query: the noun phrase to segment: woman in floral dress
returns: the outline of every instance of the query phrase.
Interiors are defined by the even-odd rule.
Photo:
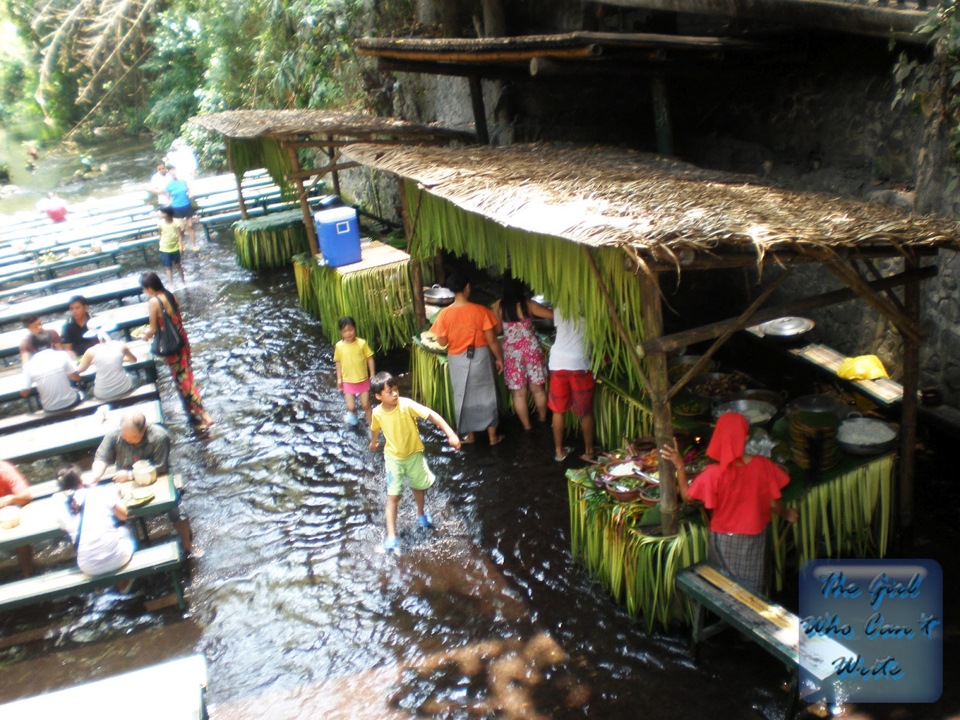
[[[143,340],[150,340],[162,325],[163,320],[161,306],[178,329],[184,345],[175,355],[164,356],[164,360],[169,367],[182,402],[191,424],[201,431],[208,431],[214,422],[204,409],[199,391],[196,386],[191,365],[191,351],[187,334],[183,325],[178,303],[174,295],[165,288],[159,276],[152,272],[146,272],[141,275],[140,284],[146,294],[150,296],[148,303],[150,328],[143,336]]]
[[[527,298],[523,284],[508,274],[504,278],[503,299],[495,306],[495,311],[502,323],[503,328],[504,382],[511,393],[516,414],[525,430],[531,429],[528,401],[528,391],[533,397],[538,417],[542,423],[547,419],[548,411],[545,387],[547,376],[544,357],[539,341],[533,330],[533,317],[552,318],[552,311]]]

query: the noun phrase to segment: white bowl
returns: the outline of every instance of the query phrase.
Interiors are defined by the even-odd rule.
[[[18,526],[20,522],[21,507],[10,505],[0,509],[0,526],[4,529],[12,529]]]

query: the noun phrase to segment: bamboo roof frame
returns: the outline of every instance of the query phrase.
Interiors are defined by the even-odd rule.
[[[286,110],[234,110],[195,116],[190,119],[191,124],[222,135],[226,138],[229,166],[235,174],[241,217],[247,219],[247,210],[242,191],[241,181],[242,169],[238,172],[231,151],[232,141],[261,141],[265,139],[276,141],[287,157],[291,169],[285,178],[273,178],[281,187],[290,182],[294,183],[312,253],[315,257],[320,251],[308,201],[308,192],[304,181],[314,177],[314,184],[328,174],[332,175],[335,193],[339,194],[339,171],[355,167],[355,163],[341,161],[341,148],[354,142],[377,143],[471,143],[476,141],[476,135],[470,130],[443,127],[437,124],[421,124],[393,118],[326,110],[290,109]],[[301,168],[297,150],[304,147],[322,148],[329,162],[321,168]]]
[[[343,149],[344,155],[354,162],[416,182],[422,190],[445,200],[459,209],[515,229],[556,237],[581,245],[605,299],[607,294],[590,252],[595,248],[620,247],[632,263],[642,290],[645,341],[639,345],[647,362],[646,372],[633,352],[639,376],[648,379],[657,442],[668,442],[673,435],[670,399],[696,370],[692,370],[671,389],[668,382],[659,277],[663,272],[729,267],[732,259],[741,264],[779,263],[789,268],[798,263],[819,263],[850,289],[807,299],[809,308],[860,297],[896,325],[904,341],[904,386],[900,477],[902,526],[911,525],[916,427],[919,344],[919,281],[935,273],[935,268],[919,266],[919,258],[945,248],[960,251],[960,225],[941,218],[907,215],[888,207],[814,193],[798,193],[763,183],[759,179],[706,170],[672,159],[610,147],[549,144],[455,148],[423,147],[382,147],[358,144]],[[773,292],[768,288],[740,317],[692,330],[713,341],[700,363],[705,363],[735,331],[760,322],[762,305]],[[676,531],[677,513],[673,469],[661,462],[660,474],[663,491],[663,532]],[[881,278],[870,257],[903,256],[907,270],[894,278]],[[904,285],[904,300],[880,296],[896,285]],[[622,329],[616,309],[606,300],[619,333]],[[867,279],[857,262],[865,264],[873,280]],[[635,342],[624,336],[632,352]]]

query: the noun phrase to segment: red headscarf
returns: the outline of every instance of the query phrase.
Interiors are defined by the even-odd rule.
[[[749,423],[743,415],[733,412],[728,412],[720,416],[706,451],[709,457],[718,461],[722,472],[727,470],[729,465],[743,456],[747,437],[749,433]]]

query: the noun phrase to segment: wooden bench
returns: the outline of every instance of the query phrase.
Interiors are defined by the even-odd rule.
[[[735,628],[783,663],[791,674],[790,697],[785,718],[792,718],[796,709],[799,666],[800,623],[798,617],[784,608],[747,589],[726,573],[707,563],[699,563],[680,572],[676,578],[676,588],[686,594],[695,606],[691,650],[695,657],[699,643],[728,626]],[[705,618],[707,609],[718,616],[721,621],[706,627]]]
[[[122,407],[148,400],[157,398],[159,394],[155,383],[148,383],[132,389],[123,396],[107,401],[91,398],[71,408],[61,411],[48,413],[43,410],[25,413],[0,419],[0,434],[14,432],[44,425],[80,416],[92,414],[101,407],[107,406],[111,408]]]
[[[169,575],[173,589],[178,599],[178,605],[182,610],[185,606],[183,591],[178,572],[183,558],[179,540],[172,540],[161,544],[137,550],[128,564],[116,572],[94,576],[85,575],[77,568],[63,569],[0,585],[0,611],[8,611],[21,607],[62,597],[72,596],[132,579],[161,573]]]

